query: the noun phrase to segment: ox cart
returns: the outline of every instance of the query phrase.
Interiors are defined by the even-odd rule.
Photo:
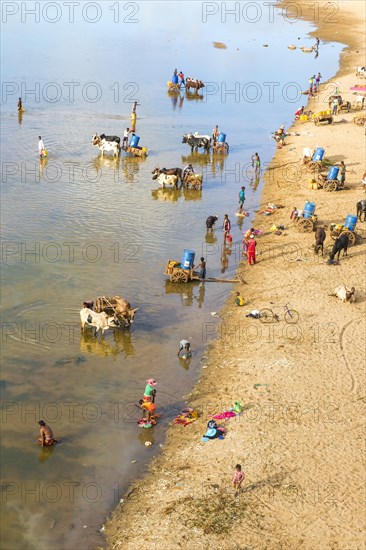
[[[316,177],[317,177],[317,180],[318,188],[323,188],[325,191],[330,192],[336,191],[344,189],[344,181],[341,181],[337,179],[328,179],[326,174],[324,174],[318,173]]]
[[[312,215],[311,217],[307,218],[300,218],[297,223],[297,227],[300,233],[301,232],[309,233],[314,231],[316,227],[318,218],[317,215]]]
[[[148,156],[148,151],[146,148],[142,147],[143,148],[128,146],[126,150],[126,152],[136,157],[144,157]]]
[[[168,264],[165,266],[165,270],[164,274],[167,275],[172,283],[186,283],[192,281],[200,281],[199,273],[193,270],[193,268],[185,269],[182,268],[180,262],[169,260]],[[240,282],[244,283],[243,279],[237,279],[233,280],[227,279],[221,279],[209,277],[210,278],[204,278],[205,282],[220,282],[235,283]]]
[[[213,144],[212,153],[215,154],[220,154],[224,155],[229,153],[229,144],[225,142],[218,142],[218,141]]]
[[[330,235],[333,240],[335,240],[342,235],[347,235],[349,239],[349,246],[351,246],[355,244],[357,236],[355,232],[350,230],[346,227],[343,226],[343,224],[339,224],[331,223],[330,226]]]
[[[333,118],[331,110],[325,110],[323,111],[319,111],[315,113],[313,113],[312,117],[313,123],[317,126],[321,123],[325,122],[329,124],[333,124]]]

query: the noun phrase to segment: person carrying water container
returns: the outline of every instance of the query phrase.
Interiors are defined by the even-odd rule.
[[[154,403],[155,399],[156,391],[155,387],[157,383],[153,378],[146,380],[146,386],[144,392],[143,401],[146,402],[150,402]]]
[[[191,352],[191,346],[188,340],[183,339],[182,341],[181,339],[179,346],[179,350],[177,354],[178,357],[182,356],[191,357],[192,353]]]
[[[44,152],[45,149],[43,141],[41,136],[39,136],[38,149],[39,155],[41,159],[45,156],[43,152]]]

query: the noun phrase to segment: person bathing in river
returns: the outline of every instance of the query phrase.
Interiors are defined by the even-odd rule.
[[[142,409],[143,413],[143,420],[148,424],[152,423],[151,422],[151,416],[152,416],[157,413],[156,412],[156,404],[153,402],[147,402],[141,399],[139,402],[140,408]]]
[[[153,378],[146,380],[146,386],[144,392],[143,401],[146,402],[150,402],[154,403],[155,401],[156,391],[155,387],[157,383]]]
[[[51,427],[46,424],[42,419],[38,423],[40,427],[40,437],[38,440],[38,444],[42,446],[43,447],[47,446],[51,446],[57,443],[57,442],[54,438],[53,433]]]
[[[191,357],[192,353],[191,352],[191,346],[188,340],[183,339],[182,341],[181,339],[179,346],[179,350],[177,354],[178,357]]]

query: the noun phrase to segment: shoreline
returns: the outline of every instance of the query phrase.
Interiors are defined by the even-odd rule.
[[[187,397],[190,405],[203,413],[198,421],[186,427],[174,426],[168,430],[163,453],[150,462],[150,476],[133,483],[122,507],[118,506],[104,528],[110,548],[140,549],[150,544],[165,548],[212,548],[233,550],[244,545],[254,549],[301,548],[341,549],[361,547],[365,495],[362,439],[364,416],[363,365],[357,351],[362,349],[364,301],[364,241],[360,242],[338,266],[327,266],[321,257],[315,257],[311,249],[315,235],[299,233],[288,221],[292,206],[302,207],[306,199],[316,202],[319,221],[326,223],[343,221],[348,213],[354,213],[356,200],[362,198],[360,187],[364,167],[363,130],[351,123],[353,114],[341,113],[332,127],[296,123],[290,128],[301,135],[288,138],[286,147],[276,152],[265,174],[261,203],[273,202],[286,206],[269,217],[256,215],[253,225],[265,231],[258,240],[258,265],[250,268],[242,261],[237,270],[249,284],[237,286],[246,300],[246,306],[238,309],[230,298],[221,311],[218,338],[209,344],[199,381]],[[339,80],[343,98],[349,101],[352,94],[343,92],[355,83],[354,67],[362,64],[364,47],[358,47],[355,2],[340,2],[343,27],[321,25],[309,34],[328,40],[338,27],[337,41],[350,44],[341,52],[339,70],[333,79]],[[302,147],[325,146],[325,157],[334,162],[344,159],[347,166],[346,190],[334,193],[307,189],[311,175],[301,167]],[[269,327],[244,316],[249,310],[266,308],[271,301],[281,304],[288,302],[301,314],[297,330],[282,323]],[[207,415],[227,410],[237,399],[246,405],[243,415],[226,422],[228,433],[224,441],[200,442],[208,420]],[[328,296],[331,289],[343,283],[356,287],[358,299],[355,305],[343,304]],[[230,476],[237,461],[242,464],[247,477],[240,498],[235,499],[230,491]],[[280,236],[266,233],[273,223],[287,228]],[[364,12],[357,22],[363,30]],[[346,53],[349,48],[357,48],[358,52]],[[326,246],[332,242],[327,234]]]

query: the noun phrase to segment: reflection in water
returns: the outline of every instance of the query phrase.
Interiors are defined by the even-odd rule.
[[[22,123],[23,111],[24,110],[19,110],[18,113],[18,121],[20,127]]]
[[[243,222],[245,218],[243,217],[245,216],[237,216],[237,223],[239,230],[242,230]]]
[[[135,349],[133,343],[134,334],[132,329],[127,330],[113,330],[113,342],[103,336],[100,339],[92,334],[85,333],[81,336],[80,343],[80,350],[84,353],[91,353],[103,357],[112,357],[114,361],[120,353],[124,353],[125,358],[135,355]]]
[[[140,427],[140,433],[138,437],[139,441],[145,446],[146,442],[150,442],[152,446],[155,442],[154,433],[154,428],[150,428],[146,429],[147,428]]]
[[[192,201],[201,200],[202,198],[202,189],[199,190],[185,189],[183,191],[183,195],[186,201]]]
[[[159,188],[151,191],[152,198],[155,200],[165,201],[176,202],[182,195],[182,189],[178,189],[168,188],[164,187],[166,188]]]
[[[54,451],[55,447],[56,446],[53,446],[49,447],[41,447],[38,457],[39,462],[42,463],[46,462],[52,455]]]
[[[165,288],[166,294],[179,294],[180,296],[182,306],[192,306],[195,297],[194,294],[194,290],[200,285],[200,281],[191,281],[188,283],[174,283],[168,280],[165,283]],[[203,304],[204,296],[204,290],[201,294],[201,304]]]
[[[250,182],[249,184],[251,188],[252,188],[254,192],[256,191],[260,182],[260,172],[256,172],[255,176],[251,177]]]
[[[170,98],[172,102],[172,109],[176,111],[176,108],[182,109],[184,101],[184,95],[181,94],[179,90],[175,90],[177,91],[168,91],[167,94]]]
[[[231,245],[227,245],[223,244],[222,246],[221,255],[221,273],[225,273],[229,266],[229,255],[230,257],[232,252],[231,248]]]
[[[207,229],[205,237],[205,242],[208,244],[214,244],[217,242],[217,238],[214,230],[212,229]]]
[[[199,287],[198,295],[195,297],[198,303],[198,307],[201,308],[204,303],[205,295],[206,288],[204,283],[202,282]]]
[[[187,90],[186,91],[186,99],[190,101],[194,101],[198,102],[203,100],[204,98],[205,97],[197,92],[191,92]]]
[[[155,200],[175,202],[183,196],[186,201],[196,201],[202,199],[202,190],[182,189],[176,189],[170,188],[164,187],[166,188],[159,188],[151,191],[152,198]]]
[[[41,181],[43,179],[44,171],[45,167],[46,167],[48,162],[48,158],[46,157],[44,157],[39,159],[39,177]]]
[[[190,366],[191,361],[191,357],[190,357],[186,359],[179,357],[179,362],[181,367],[188,371]]]
[[[92,164],[95,169],[96,174],[95,178],[99,178],[103,169],[114,170],[114,182],[121,181],[131,183],[138,182],[137,174],[139,173],[140,164],[146,160],[146,157],[121,156],[123,151],[119,157],[115,158],[111,156],[105,156],[103,157],[100,155],[93,159]]]

